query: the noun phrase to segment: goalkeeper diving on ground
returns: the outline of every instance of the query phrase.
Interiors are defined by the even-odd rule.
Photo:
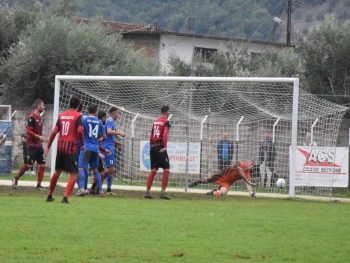
[[[222,170],[222,171],[210,177],[196,180],[189,184],[189,187],[193,187],[199,184],[204,184],[213,183],[219,186],[219,190],[215,189],[207,194],[213,195],[219,197],[227,194],[230,188],[234,183],[238,181],[243,180],[246,184],[247,189],[251,197],[255,197],[256,193],[253,191],[253,187],[256,184],[251,183],[251,179],[250,172],[254,166],[254,162],[250,160],[245,161],[241,161],[236,163],[230,167]]]

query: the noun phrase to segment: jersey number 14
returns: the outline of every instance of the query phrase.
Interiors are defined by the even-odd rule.
[[[93,137],[98,138],[98,129],[99,127],[97,125],[93,127],[90,123],[89,126],[89,137]]]
[[[159,126],[154,126],[154,137],[159,138],[160,136],[160,130]]]

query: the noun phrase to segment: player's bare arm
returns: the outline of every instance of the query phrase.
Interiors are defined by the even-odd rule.
[[[107,154],[105,155],[109,155],[112,153],[110,151],[101,145],[99,145],[99,148],[100,152]],[[104,159],[104,156],[103,157]]]
[[[167,148],[167,144],[169,131],[169,127],[167,125],[164,129],[163,141],[164,147],[160,149],[161,150],[158,152],[164,153],[162,152],[166,152]]]
[[[35,133],[33,130],[33,128],[29,126],[28,128],[27,126],[27,133],[31,135],[42,142],[44,141],[44,137],[40,135]]]
[[[113,129],[109,128],[107,128],[107,134],[110,135],[114,135],[124,137],[126,137],[126,134],[124,132],[120,131],[114,131]]]
[[[247,190],[251,197],[255,197],[256,195],[254,191],[253,190],[252,186],[255,186],[255,184],[251,183],[250,180],[247,179],[242,168],[243,167],[237,166],[237,169],[241,178],[246,184],[246,186]]]
[[[252,183],[247,180],[246,175],[245,177],[243,169],[239,166],[237,166],[237,167],[239,174],[244,182],[248,185],[253,186],[254,186],[256,185]]]

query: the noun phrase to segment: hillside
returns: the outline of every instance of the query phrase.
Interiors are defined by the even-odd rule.
[[[73,0],[71,1],[65,0],[70,3],[65,6],[72,10],[75,15],[83,17],[100,17],[108,20],[121,21],[135,23],[154,24],[166,29],[183,32],[192,32],[200,34],[219,35],[273,41],[284,41],[286,16],[287,14],[287,0],[194,0],[190,1],[182,0],[101,0],[97,1],[93,0]],[[325,15],[333,13],[341,20],[350,18],[350,0],[293,0],[293,12],[292,19],[294,32],[299,32],[306,33],[309,28],[319,21],[323,20]],[[6,2],[12,5],[27,5],[44,6],[55,1],[41,0],[30,0],[26,1],[16,0],[0,0],[0,2]],[[278,25],[271,19],[276,16],[284,22]]]

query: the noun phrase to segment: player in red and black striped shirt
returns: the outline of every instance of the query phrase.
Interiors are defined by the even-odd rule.
[[[148,176],[146,186],[146,192],[144,198],[148,199],[152,199],[150,192],[154,178],[159,168],[163,168],[163,172],[161,190],[160,199],[171,199],[165,192],[167,187],[170,170],[169,158],[167,152],[167,146],[168,136],[170,128],[170,124],[168,120],[169,114],[169,107],[164,105],[161,109],[162,116],[156,120],[153,124],[152,130],[150,138],[150,149],[151,171]]]
[[[42,145],[44,138],[42,135],[42,122],[41,113],[44,111],[45,107],[44,103],[41,99],[37,99],[34,103],[34,111],[30,114],[27,122],[27,126],[26,130],[27,132],[27,136],[28,156],[27,161],[21,168],[13,179],[12,182],[12,186],[15,187],[17,186],[19,178],[36,162],[38,163],[38,170],[37,189],[42,189],[41,183],[43,179],[45,170],[45,164],[44,151]]]
[[[62,203],[68,203],[68,198],[71,194],[78,176],[77,157],[77,151],[78,153],[77,144],[79,139],[82,147],[84,147],[84,139],[83,135],[84,129],[82,125],[81,113],[77,111],[81,101],[76,97],[72,97],[70,100],[70,109],[60,114],[56,124],[51,133],[45,154],[47,154],[57,134],[59,133],[55,172],[52,176],[50,182],[50,186],[47,201],[50,202],[54,201],[52,195],[60,175],[64,171],[70,173],[70,178],[67,184]]]

